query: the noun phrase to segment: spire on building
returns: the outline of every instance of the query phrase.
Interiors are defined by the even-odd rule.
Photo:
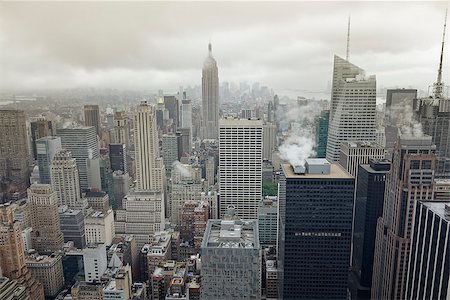
[[[212,47],[211,40],[208,45],[209,56],[210,55],[212,55]]]
[[[346,54],[346,58],[347,62],[349,60],[350,44],[350,25],[351,17],[349,13],[348,21],[347,36],[347,43]]]
[[[446,9],[444,25],[443,33],[443,37],[442,41],[440,59],[438,73],[437,80],[436,82],[433,86],[434,97],[435,99],[442,98],[443,94],[443,88],[444,84],[442,81],[442,73],[443,57],[444,53],[445,35],[446,31],[447,13],[447,9]]]

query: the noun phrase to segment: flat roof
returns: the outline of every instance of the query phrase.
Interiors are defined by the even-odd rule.
[[[446,215],[445,213],[445,209],[446,205],[450,206],[450,202],[436,202],[432,201],[434,202],[421,202],[422,204],[432,211],[437,215],[444,220],[445,220],[448,222],[450,222],[450,215]]]
[[[224,118],[219,120],[219,126],[228,126],[232,127],[237,126],[235,127],[246,126],[258,126],[258,127],[263,125],[263,122],[259,119],[236,118]]]
[[[295,174],[293,170],[293,167],[289,164],[282,164],[281,166],[286,177],[287,178],[300,178],[298,179],[306,178],[335,179],[353,179],[354,177],[349,174],[343,167],[338,164],[335,164],[331,163],[330,166],[330,173],[328,174],[307,174],[309,173],[301,174]]]

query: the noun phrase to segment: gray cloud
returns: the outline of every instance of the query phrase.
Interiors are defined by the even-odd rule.
[[[259,81],[280,90],[291,89],[323,90],[331,78],[333,54],[345,55],[347,17],[350,12],[352,17],[351,40],[351,61],[377,76],[379,86],[413,86],[423,89],[434,80],[438,61],[443,18],[446,2],[107,2],[0,2],[0,89],[77,87],[84,86],[116,87],[139,89],[177,89],[178,85],[200,84],[202,62],[206,55],[206,43],[212,38],[214,55],[218,61],[220,81]],[[446,65],[450,64],[450,57],[446,51]],[[444,79],[449,83],[447,67]]]

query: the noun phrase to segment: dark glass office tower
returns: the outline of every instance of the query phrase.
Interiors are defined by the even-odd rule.
[[[358,173],[355,204],[353,243],[352,269],[351,278],[351,291],[352,299],[370,299],[371,292],[370,291],[372,279],[373,262],[376,234],[377,219],[382,216],[384,199],[386,174],[390,169],[390,162],[386,160],[370,160],[369,164],[360,165]]]
[[[125,145],[123,144],[110,144],[109,147],[109,154],[111,170],[114,171],[119,171],[119,170],[126,174],[127,170],[126,157],[126,152]]]
[[[290,165],[282,165],[284,176],[280,183],[280,238],[279,242],[281,277],[280,299],[347,299],[348,291],[348,281],[350,265],[351,238],[354,190],[354,178],[349,174],[338,164],[331,164],[325,159],[306,159],[305,168],[299,167],[294,168]]]

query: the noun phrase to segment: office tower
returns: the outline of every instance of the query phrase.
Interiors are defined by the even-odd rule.
[[[315,143],[316,157],[319,158],[325,158],[326,156],[327,143],[328,135],[329,120],[330,116],[330,111],[328,110],[324,110],[317,119],[316,122],[315,139]]]
[[[174,128],[178,128],[179,118],[179,104],[178,99],[174,96],[164,96],[164,105],[165,109],[167,109],[169,113],[169,117],[173,122]]]
[[[339,163],[344,169],[354,177],[357,178],[359,165],[364,164],[368,164],[370,159],[383,159],[385,155],[384,148],[377,144],[372,142],[367,142],[349,141],[341,143],[340,150],[340,154]]]
[[[110,206],[109,201],[109,197],[107,193],[98,189],[91,189],[86,192],[85,197],[86,200],[89,206],[90,207],[94,209],[94,210],[105,211],[109,210]]]
[[[396,114],[400,111],[413,111],[414,100],[417,99],[417,89],[407,89],[401,88],[403,89],[388,89],[386,99],[386,109],[385,113],[386,117],[386,124],[396,126],[397,121]]]
[[[371,142],[375,141],[376,119],[376,80],[374,75],[366,77],[364,70],[335,55],[334,62],[331,105],[326,158],[332,162],[338,162],[341,143],[348,141],[367,141]]]
[[[158,134],[155,117],[155,110],[153,106],[149,105],[144,100],[137,108],[134,125],[135,125],[134,137],[135,141],[135,154],[137,189],[156,191],[162,191],[165,179],[165,173],[163,161],[159,154],[159,143]]]
[[[375,160],[371,159],[368,164],[360,164],[358,172],[354,214],[353,245],[351,282],[351,289],[352,299],[370,299],[373,267],[374,254],[377,222],[378,218],[382,216],[384,200],[385,184],[386,176],[390,169],[390,162],[385,160]]]
[[[191,130],[192,133],[192,107],[191,100],[184,99],[182,100],[181,101],[181,117],[180,128],[187,128]]]
[[[267,123],[263,125],[263,160],[273,161],[272,160],[272,154],[276,149],[277,144],[276,137],[277,130],[276,125],[275,125],[271,123]]]
[[[70,209],[66,206],[59,206],[59,216],[61,231],[63,234],[65,244],[66,242],[72,241],[75,247],[79,249],[83,249],[86,245],[85,232],[85,224],[83,212],[80,210],[76,210]]]
[[[85,276],[85,280],[88,282],[100,281],[101,277],[104,273],[107,268],[107,264],[106,249],[105,244],[91,244],[83,249],[83,257]]]
[[[181,212],[180,238],[181,238],[183,242],[188,242],[194,246],[195,253],[199,253],[203,236],[205,231],[207,222],[209,218],[209,206],[208,202],[204,201],[202,202],[189,200],[184,203]]]
[[[172,176],[168,186],[169,202],[170,207],[168,210],[168,214],[172,223],[179,225],[181,224],[181,217],[183,204],[187,201],[191,200],[194,201],[201,201],[201,194],[204,190],[204,179],[201,178],[201,169],[197,167],[192,167],[191,165],[177,164],[176,168],[172,172]]]
[[[220,203],[220,216],[224,215],[228,206],[233,204],[236,208],[236,214],[239,218],[252,219],[257,219],[257,214],[258,206],[262,196],[262,153],[263,147],[262,143],[263,131],[262,121],[256,120],[228,119],[222,119],[219,123],[220,128],[219,139],[219,186],[221,198]]]
[[[208,191],[207,193],[203,192],[201,195],[201,201],[207,201],[209,204],[210,210],[210,214],[209,214],[211,219],[218,219],[219,217],[219,202],[220,194],[219,194],[215,191]]]
[[[27,253],[28,253],[29,250],[32,249],[32,240],[31,236],[32,228],[30,227],[26,227],[28,228],[23,229],[21,234],[23,242],[24,248],[24,252]]]
[[[179,154],[178,150],[179,146],[179,140],[177,135],[175,134],[163,134],[161,140],[161,152],[164,163],[165,168],[167,177],[170,177],[171,172],[172,168],[172,164],[176,161],[179,160]]]
[[[449,245],[450,235],[450,202],[424,202],[418,201],[416,208],[414,222],[408,275],[405,299],[450,299],[450,249]]]
[[[217,63],[212,54],[212,47],[210,42],[208,46],[209,53],[204,63],[202,71],[202,116],[201,131],[202,139],[217,139],[219,131],[219,83]]]
[[[114,171],[119,171],[119,170],[125,173],[128,171],[127,166],[126,148],[125,144],[110,144],[109,147],[109,155],[111,170]]]
[[[252,110],[250,109],[241,109],[240,118],[249,119],[253,118],[252,117]]]
[[[354,183],[354,178],[339,165],[330,163],[325,159],[307,159],[305,167],[282,164],[283,176],[280,180],[279,205],[280,230],[279,247],[279,258],[283,284],[280,290],[280,299],[347,299],[348,278],[350,265]]]
[[[30,126],[32,143],[33,159],[37,161],[36,140],[48,136],[54,136],[56,132],[51,121],[46,120],[43,116],[37,120],[32,122],[30,122]]]
[[[19,190],[23,188],[22,185],[28,181],[28,165],[29,159],[27,138],[26,119],[25,112],[20,110],[0,110],[0,180],[7,185],[6,189],[1,188],[0,192],[14,192],[15,190],[14,185],[17,185]],[[12,181],[12,183],[8,183],[8,181]]]
[[[103,292],[104,284],[100,282],[96,282],[76,281],[74,285],[71,288],[71,292],[72,300],[103,300]]]
[[[256,220],[239,220],[234,218],[233,210],[231,207],[222,220],[208,220],[206,229],[201,247],[202,267],[202,286],[201,299],[261,299],[261,248],[258,237],[258,225]]]
[[[114,115],[114,130],[113,139],[114,143],[123,144],[124,144],[127,150],[129,150],[130,142],[130,128],[129,121],[127,115],[127,113],[123,111],[117,111]]]
[[[185,156],[189,156],[191,152],[192,148],[192,132],[191,128],[179,128],[177,131],[177,136],[179,137],[180,141],[178,146],[179,148],[179,155],[180,157]]]
[[[114,214],[112,210],[106,211],[94,211],[88,215],[85,219],[85,236],[87,244],[97,244],[102,243],[109,247],[112,243],[112,240],[115,235]]]
[[[76,125],[72,125],[71,127],[61,128],[57,128],[57,135],[61,137],[62,148],[71,152],[74,159],[75,157],[78,168],[80,187],[83,191],[88,188],[87,161],[89,159],[97,159],[99,156],[99,149],[96,132],[94,127],[87,127]]]
[[[404,299],[405,293],[411,243],[411,236],[413,223],[414,209],[418,201],[432,200],[434,188],[433,184],[435,165],[435,147],[430,136],[414,137],[403,135],[398,140],[393,156],[391,170],[386,177],[386,186],[382,217],[378,218],[376,233],[376,237],[371,295],[372,299]]]
[[[84,108],[84,125],[87,126],[91,126],[95,128],[95,131],[98,136],[100,136],[100,129],[101,131],[100,121],[99,106],[97,105],[85,105]]]
[[[51,163],[50,168],[51,181],[52,189],[57,193],[58,205],[65,205],[71,208],[77,208],[79,209],[84,207],[81,199],[80,190],[80,185],[78,169],[76,161],[71,152],[67,150],[61,150],[55,154]]]
[[[32,277],[25,263],[25,259],[24,248],[21,235],[21,223],[14,220],[14,213],[13,209],[9,203],[0,205],[0,267],[2,275],[7,277],[12,280],[16,280],[20,284],[26,287],[28,296],[33,296],[33,299],[44,300],[44,291],[42,285]]]
[[[123,210],[116,210],[115,230],[117,234],[132,234],[136,240],[137,248],[141,249],[144,244],[149,243],[151,236],[153,233],[164,229],[165,224],[164,209],[164,197],[163,193],[159,192],[132,190],[123,198]]]
[[[13,280],[8,279],[10,278],[0,276],[0,298],[2,299],[13,300],[26,300],[30,299],[29,296],[28,291],[24,285],[20,285],[17,281]]]
[[[262,247],[271,246],[277,245],[278,227],[278,200],[276,196],[267,196],[262,200],[260,201],[258,211],[258,234],[260,243]]]
[[[114,203],[112,203],[112,207],[114,210],[123,208],[122,201],[123,197],[128,193],[130,186],[130,177],[128,173],[123,173],[120,171],[115,171],[113,174],[113,189],[114,197],[117,201]]]
[[[137,299],[133,297],[132,289],[131,266],[123,266],[119,269],[115,275],[115,277],[111,279],[103,289],[103,300],[120,300]]]
[[[28,209],[30,213],[30,224],[33,229],[32,234],[32,244],[34,249],[39,252],[45,253],[58,251],[62,249],[64,241],[60,226],[57,193],[53,191],[50,185],[46,184],[33,184],[28,190]]]
[[[108,157],[104,155],[100,157],[99,163],[100,175],[101,186],[100,190],[105,191],[108,196],[109,203],[108,205],[115,208],[117,207],[117,200],[115,197],[114,191],[114,187],[113,172],[110,167],[110,163]]]
[[[86,169],[87,175],[88,189],[86,190],[95,189],[101,189],[102,186],[100,168],[100,164],[101,158],[88,158],[86,161]]]
[[[207,180],[208,186],[212,186],[215,184],[215,180],[216,170],[215,160],[213,156],[208,156],[205,163],[205,179]]]
[[[121,235],[115,237],[111,246],[107,252],[107,257],[109,262],[114,254],[116,256],[121,260],[123,265],[129,264],[132,268],[133,274],[133,279],[138,282],[139,274],[139,258],[138,251],[135,239],[132,235]]]
[[[62,258],[60,254],[55,253],[51,255],[52,256],[35,254],[27,256],[25,261],[28,268],[33,277],[41,283],[42,283],[44,290],[44,296],[51,298],[55,298],[64,286],[64,280],[63,271]]]
[[[61,138],[53,136],[46,136],[35,141],[36,153],[35,159],[38,161],[40,183],[45,184],[50,184],[51,182],[50,169],[50,165],[56,153],[61,150]]]

